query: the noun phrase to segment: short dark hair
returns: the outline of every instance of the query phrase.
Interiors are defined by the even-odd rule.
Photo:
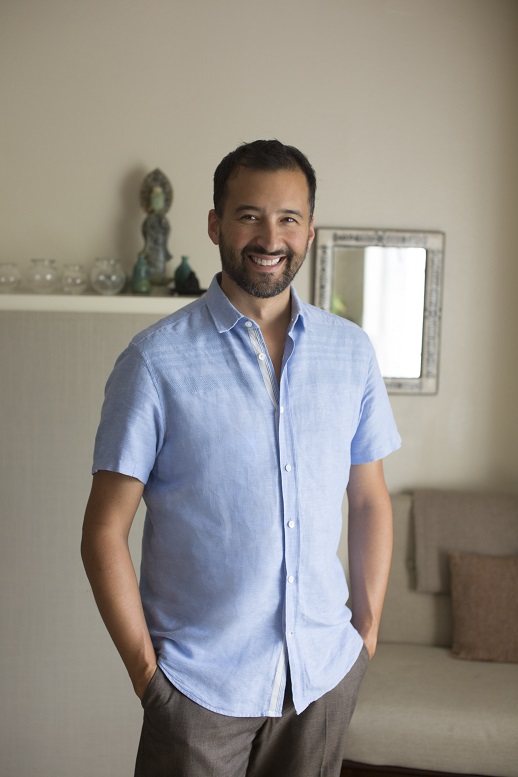
[[[226,195],[227,181],[237,172],[239,167],[274,172],[281,170],[293,170],[300,169],[305,175],[308,183],[309,193],[310,219],[313,215],[315,206],[316,184],[315,171],[304,154],[295,147],[282,144],[279,140],[258,140],[248,143],[244,143],[225,157],[218,166],[214,174],[214,192],[213,196],[214,208],[218,217],[222,216],[224,200]]]

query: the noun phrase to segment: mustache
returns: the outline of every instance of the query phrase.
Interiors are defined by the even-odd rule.
[[[248,254],[258,254],[264,256],[272,257],[281,256],[285,256],[289,261],[293,256],[294,252],[288,249],[284,250],[280,249],[275,251],[270,252],[266,252],[263,247],[257,244],[252,244],[245,247],[241,253],[244,258]]]

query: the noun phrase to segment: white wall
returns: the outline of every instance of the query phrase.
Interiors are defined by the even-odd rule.
[[[317,226],[437,229],[447,233],[440,385],[435,397],[393,397],[393,406],[405,445],[386,462],[387,479],[391,490],[426,485],[518,489],[517,336],[518,246],[514,230],[518,210],[516,132],[518,121],[518,4],[513,0],[268,0],[258,5],[235,0],[177,2],[170,0],[74,0],[20,0],[0,6],[0,162],[0,259],[24,263],[37,255],[92,263],[94,256],[116,254],[131,268],[141,244],[138,192],[143,176],[157,165],[170,177],[175,191],[170,246],[176,262],[187,253],[204,286],[218,268],[217,252],[206,236],[206,214],[211,205],[211,177],[221,157],[243,140],[275,136],[306,151],[318,174]],[[139,715],[118,660],[97,618],[76,553],[97,407],[112,357],[146,317],[104,318],[78,324],[57,316],[37,326],[30,317],[3,318],[2,426],[2,582],[3,588],[1,669],[10,704],[2,724],[3,775],[125,775],[131,772]],[[308,259],[296,283],[303,297],[311,300],[311,263]],[[69,399],[77,390],[88,412],[79,423],[71,412]],[[45,332],[58,349],[38,358]],[[73,344],[74,379],[64,358]],[[82,380],[86,373],[91,392],[85,397]],[[65,347],[64,326],[72,334]]]

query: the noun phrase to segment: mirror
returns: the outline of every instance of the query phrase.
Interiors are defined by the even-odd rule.
[[[390,393],[410,393],[433,394],[437,392],[439,352],[444,234],[440,232],[427,232],[384,230],[357,230],[345,228],[317,228],[315,276],[315,305],[355,322],[365,330],[372,341],[387,388]]]

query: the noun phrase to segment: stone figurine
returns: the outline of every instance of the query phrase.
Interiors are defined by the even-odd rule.
[[[170,224],[165,214],[170,209],[173,198],[173,193],[171,185],[168,179],[159,169],[154,169],[144,180],[140,190],[140,205],[147,215],[142,225],[142,232],[144,239],[144,247],[142,253],[149,267],[149,278],[151,283],[159,285],[167,283],[167,279],[165,270],[166,264],[172,257],[168,250],[167,243],[170,231]]]

